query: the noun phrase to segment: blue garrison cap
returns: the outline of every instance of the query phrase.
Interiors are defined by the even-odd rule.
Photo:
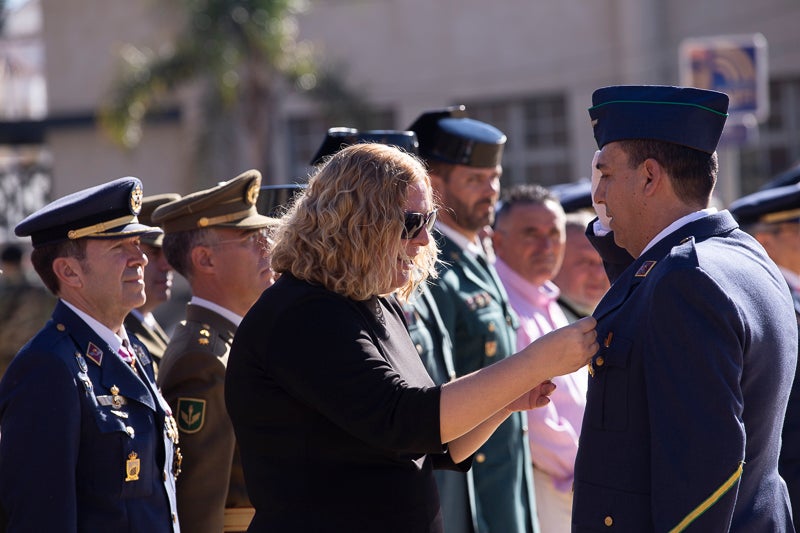
[[[800,184],[793,184],[759,191],[738,199],[731,204],[728,209],[741,225],[745,226],[756,223],[775,223],[800,221]]]
[[[592,202],[591,183],[587,178],[580,181],[560,184],[549,187],[550,191],[558,198],[566,214],[567,213],[573,212],[583,209],[592,209]]]
[[[419,155],[426,160],[484,168],[497,166],[501,163],[506,137],[500,130],[489,124],[467,117],[464,105],[446,108],[423,113],[408,129],[415,132],[419,140]]]
[[[592,106],[589,111],[596,141],[599,148],[609,143],[622,140],[645,139],[674,143],[711,154],[716,150],[727,116],[729,97],[724,93],[688,87],[653,86],[613,86],[597,89],[592,96]]]
[[[792,167],[782,172],[760,187],[759,190],[763,190],[778,187],[794,184],[800,182],[800,162]]]
[[[370,130],[360,131],[353,128],[335,127],[329,129],[324,140],[316,153],[312,158],[310,164],[313,166],[321,163],[324,158],[337,152],[346,146],[361,143],[379,143],[397,147],[417,156],[419,146],[416,134],[412,131],[386,130]]]
[[[141,181],[134,177],[124,177],[110,182],[73,193],[50,203],[27,217],[15,227],[15,234],[21,237],[30,236],[34,247],[82,238],[122,238],[153,233],[161,233],[161,229],[139,223],[137,216],[141,210],[143,194]]]

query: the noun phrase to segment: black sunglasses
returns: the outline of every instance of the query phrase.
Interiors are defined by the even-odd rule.
[[[434,210],[428,213],[409,212],[405,213],[403,233],[401,237],[406,240],[416,238],[421,232],[423,228],[430,232],[433,228],[436,218],[437,210]]]

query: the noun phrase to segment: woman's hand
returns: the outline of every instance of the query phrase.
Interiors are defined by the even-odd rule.
[[[586,317],[547,334],[534,341],[522,351],[526,352],[531,351],[531,355],[542,372],[549,377],[568,374],[587,364],[599,348],[595,329],[597,322],[593,317]]]
[[[541,383],[512,402],[505,408],[509,413],[517,411],[523,411],[546,406],[550,401],[550,396],[557,387],[552,381],[548,380]]]

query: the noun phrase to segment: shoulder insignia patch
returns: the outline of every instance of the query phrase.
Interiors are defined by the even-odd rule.
[[[177,422],[178,428],[182,433],[191,434],[199,432],[203,427],[205,414],[206,400],[200,399],[182,397],[178,398],[177,409],[178,413]]]
[[[102,360],[104,355],[102,349],[97,346],[91,342],[88,343],[86,354],[87,358],[94,362],[97,366],[101,366]]]
[[[649,260],[651,261],[645,261],[640,267],[637,271],[634,276],[637,277],[646,277],[655,265],[656,265],[657,261]]]

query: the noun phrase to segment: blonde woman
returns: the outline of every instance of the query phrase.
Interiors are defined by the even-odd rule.
[[[554,386],[547,379],[584,366],[597,349],[594,319],[588,318],[539,339],[511,358],[441,386],[433,385],[407,333],[399,305],[391,294],[406,296],[433,273],[438,249],[429,235],[437,212],[427,172],[416,158],[396,148],[378,144],[359,144],[342,149],[319,167],[306,189],[276,230],[272,264],[281,277],[248,312],[238,330],[228,365],[225,400],[240,444],[247,487],[257,513],[248,531],[405,532],[438,532],[443,531],[433,468],[469,469],[472,454],[512,412],[545,405]]]

